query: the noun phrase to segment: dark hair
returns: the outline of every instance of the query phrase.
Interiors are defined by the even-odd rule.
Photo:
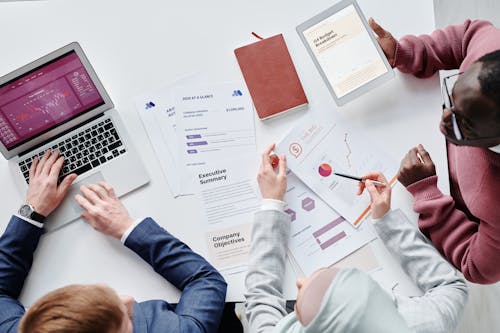
[[[482,65],[478,78],[480,85],[482,94],[494,101],[497,106],[496,119],[500,121],[500,50],[496,50],[483,56],[477,61],[483,64]]]
[[[115,292],[108,288],[97,286],[71,285],[54,291],[39,299],[36,303],[31,306],[21,320],[19,328],[19,333],[48,333],[52,332],[71,333],[105,333],[116,332],[121,326],[124,319],[124,314],[120,307],[120,300],[118,296]]]

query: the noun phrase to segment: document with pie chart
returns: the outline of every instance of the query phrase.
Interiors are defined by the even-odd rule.
[[[285,212],[290,215],[290,233],[288,242],[289,258],[294,267],[298,267],[303,275],[309,276],[319,269],[325,267],[329,267],[374,239],[377,235],[370,224],[364,224],[356,229],[322,200],[291,172],[287,174],[287,190],[284,199],[286,203]]]
[[[398,164],[394,159],[361,133],[353,129],[340,119],[332,122],[316,118],[312,112],[302,117],[298,124],[278,145],[275,150],[278,154],[286,154],[288,167],[310,188],[329,205],[354,226],[358,227],[369,212],[369,196],[366,191],[361,196],[357,195],[358,185],[357,181],[340,177],[334,174],[336,172],[360,177],[368,172],[381,171],[393,185],[398,168]]]

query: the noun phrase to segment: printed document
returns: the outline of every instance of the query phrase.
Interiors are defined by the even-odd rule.
[[[194,173],[199,195],[204,208],[206,237],[208,252],[208,259],[214,267],[218,269],[225,278],[229,286],[228,294],[242,295],[244,291],[244,279],[248,265],[248,256],[251,244],[251,235],[255,212],[260,208],[261,198],[257,191],[255,178],[258,168],[258,159],[255,154],[234,159],[230,159],[211,164],[198,167]]]
[[[174,90],[174,103],[176,107],[177,133],[180,161],[180,167],[187,170],[185,180],[181,182],[182,186],[191,184],[193,167],[213,164],[224,159],[256,152],[256,144],[253,107],[249,94],[242,80],[228,83],[177,86]]]
[[[369,196],[366,190],[361,196],[357,196],[358,181],[335,176],[335,172],[353,175],[360,177],[368,172],[381,171],[393,184],[399,165],[386,153],[361,134],[351,129],[340,120],[333,122],[327,122],[323,119],[316,119],[312,111],[300,119],[299,123],[278,145],[275,150],[278,154],[287,154],[287,164],[293,173],[297,176],[321,198],[354,226],[358,227],[363,219],[369,212]]]
[[[179,163],[177,143],[176,127],[175,106],[173,102],[172,87],[174,86],[169,85],[157,91],[137,97],[135,100],[136,109],[143,123],[145,129],[160,165],[163,173],[169,185],[171,191],[174,197],[181,195],[188,194],[182,192],[179,174],[183,172],[179,167]]]
[[[304,276],[309,276],[320,268],[328,267],[355,251],[375,238],[376,234],[368,223],[356,229],[341,216],[325,203],[290,171],[287,178],[287,191],[284,199],[287,204],[285,211],[291,218],[291,230],[288,245],[292,263],[298,265]]]

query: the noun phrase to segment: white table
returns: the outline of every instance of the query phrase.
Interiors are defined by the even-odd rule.
[[[263,36],[283,33],[310,102],[310,112],[320,113],[326,118],[334,118],[339,111],[353,126],[363,129],[369,137],[383,145],[399,161],[410,148],[421,142],[428,149],[437,165],[442,189],[446,188],[447,173],[444,141],[438,130],[440,114],[440,91],[437,77],[421,80],[396,72],[395,79],[344,107],[337,108],[295,31],[297,25],[333,4],[326,0],[307,1],[265,0],[243,1],[143,1],[93,0],[81,1],[50,0],[37,2],[0,3],[0,44],[2,48],[1,75],[72,41],[79,41],[108,91],[137,145],[143,147],[140,153],[151,177],[150,184],[122,198],[133,217],[152,215],[158,222],[201,254],[206,254],[205,243],[196,226],[202,223],[200,203],[192,196],[173,200],[132,102],[133,97],[189,73],[200,72],[209,83],[242,78],[232,49],[256,40],[249,34],[254,31]],[[106,283],[121,293],[133,295],[139,300],[163,298],[174,302],[179,293],[138,257],[118,242],[96,232],[80,219],[54,233],[44,236],[39,245],[31,271],[20,299],[26,306],[50,290],[72,283]],[[432,1],[358,0],[366,16],[373,16],[397,37],[410,33],[429,33],[435,28]],[[10,176],[6,160],[0,161],[1,206],[0,215],[0,231],[4,230],[12,213],[17,210],[23,199],[19,197]],[[297,112],[275,120],[256,122],[259,151],[278,140],[291,128],[301,114]],[[372,248],[385,269],[376,278],[386,285],[398,280],[403,290],[409,294],[417,291],[378,240]],[[401,208],[416,222],[416,216],[411,209],[411,196],[398,184],[393,192],[393,206]],[[292,299],[295,294],[295,278],[289,268],[286,279],[286,295]],[[241,299],[241,295],[230,294],[229,300]]]

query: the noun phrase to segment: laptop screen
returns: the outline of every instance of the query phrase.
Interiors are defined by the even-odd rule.
[[[35,69],[0,86],[0,139],[9,151],[10,150],[41,134],[46,132],[86,112],[104,104],[104,101],[75,51],[71,51]]]

